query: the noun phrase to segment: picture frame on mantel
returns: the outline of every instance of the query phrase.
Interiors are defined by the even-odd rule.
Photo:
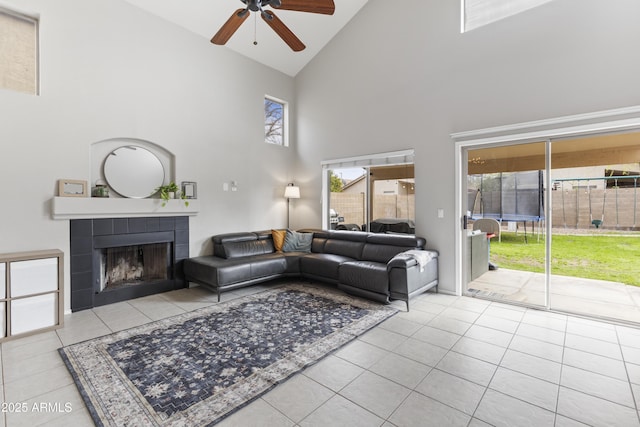
[[[197,197],[197,186],[196,182],[184,181],[181,184],[181,189],[183,196],[184,199],[196,199]]]
[[[88,197],[88,182],[85,180],[59,179],[58,182],[58,196],[63,197]]]

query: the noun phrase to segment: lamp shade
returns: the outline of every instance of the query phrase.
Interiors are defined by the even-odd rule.
[[[284,197],[288,199],[295,198],[295,199],[300,198],[300,190],[298,186],[296,186],[292,183],[290,183],[285,189]]]

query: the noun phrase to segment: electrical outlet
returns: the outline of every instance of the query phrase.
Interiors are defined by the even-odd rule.
[[[437,209],[437,214],[438,218],[444,218],[444,209],[440,208]]]
[[[224,182],[223,185],[223,191],[227,192],[228,190],[229,192],[229,184],[226,182]]]

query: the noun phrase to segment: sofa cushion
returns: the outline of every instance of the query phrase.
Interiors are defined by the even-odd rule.
[[[366,243],[363,248],[361,259],[364,260],[373,261],[382,263],[386,263],[398,254],[413,248],[416,246],[408,247],[397,246],[378,244]]]
[[[285,274],[294,274],[299,275],[301,270],[300,269],[300,260],[302,256],[306,255],[306,253],[300,252],[281,252],[281,253],[285,260]]]
[[[313,237],[313,233],[302,233],[290,230],[286,230],[286,234],[283,245],[282,250],[284,252],[311,252],[312,241]]]
[[[312,246],[311,251],[315,253],[324,253],[324,246],[327,240],[327,239],[322,237],[318,237],[314,235],[314,237],[312,241]]]
[[[282,274],[286,271],[287,265],[285,257],[280,253],[272,253],[270,254],[266,254],[261,256],[251,257],[250,261],[251,271],[251,276],[249,279]]]
[[[188,280],[207,284],[214,287],[218,287],[244,280],[251,277],[251,265],[244,259],[240,259],[228,260],[213,256],[204,256],[186,259],[184,262],[184,272]]]
[[[248,232],[242,232],[238,233],[232,233],[217,235],[212,238],[214,246],[214,255],[218,257],[228,259],[270,253],[274,252],[273,242],[270,232],[266,234],[263,232],[258,233]]]
[[[330,233],[329,237],[324,245],[323,252],[333,254],[345,256],[354,259],[361,259],[363,247],[367,237],[367,233],[347,231],[334,231]]]
[[[345,241],[333,239],[326,240],[324,247],[324,252],[330,254],[341,255],[353,259],[361,259],[362,251],[364,244],[360,242]]]
[[[286,233],[286,230],[275,230],[275,229],[271,231],[272,233],[272,238],[274,246],[275,251],[282,251],[283,246]]]
[[[234,258],[267,254],[274,252],[273,241],[271,240],[255,240],[251,241],[241,241],[224,243],[224,251],[227,259]]]
[[[318,253],[324,253],[324,246],[327,240],[330,236],[332,232],[325,230],[309,228],[305,229],[301,229],[297,232],[309,233],[313,233],[313,238],[312,243],[311,252]]]
[[[258,278],[281,274],[285,272],[287,265],[285,258],[282,254],[276,253],[250,257],[243,257],[231,259],[223,259],[213,256],[206,256],[191,258],[184,261],[184,269],[186,278],[193,281],[207,284],[214,287],[223,287],[228,285]]]
[[[212,237],[212,239],[214,250],[214,255],[221,258],[229,258],[225,250],[225,245],[229,243],[240,242],[255,241],[257,238],[256,234],[251,232],[241,232],[237,233],[231,233],[216,235]]]
[[[304,228],[306,229],[301,229],[297,230],[298,232],[309,233],[313,233],[315,238],[328,239],[331,235],[332,231],[319,229],[309,228]]]
[[[312,254],[307,254],[300,259],[300,268],[303,275],[307,275],[313,277],[322,277],[334,281],[338,281],[338,268],[341,263],[351,261],[353,258],[333,254],[311,253]]]
[[[419,249],[423,248],[426,244],[426,239],[419,237],[409,235],[387,234],[369,234],[367,237],[367,243],[381,244],[388,245],[412,248],[413,249]]]
[[[369,291],[388,295],[389,291],[389,283],[386,264],[372,261],[349,261],[339,265],[339,282],[351,286]]]

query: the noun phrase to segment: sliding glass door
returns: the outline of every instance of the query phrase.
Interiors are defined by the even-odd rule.
[[[640,322],[640,189],[640,133],[632,132],[553,140],[551,145],[552,219],[552,255],[550,277],[550,309],[624,321]]]
[[[466,295],[620,321],[640,323],[640,187],[640,131],[550,138],[545,141],[520,143],[503,142],[492,146],[462,147],[462,156],[465,160],[462,206],[468,220],[460,242],[464,248],[462,292]]]
[[[546,242],[544,230],[545,164],[546,141],[467,150],[467,229],[462,244],[467,248],[466,265],[467,276],[463,290],[464,294],[529,305],[546,306],[545,264],[546,254]]]

